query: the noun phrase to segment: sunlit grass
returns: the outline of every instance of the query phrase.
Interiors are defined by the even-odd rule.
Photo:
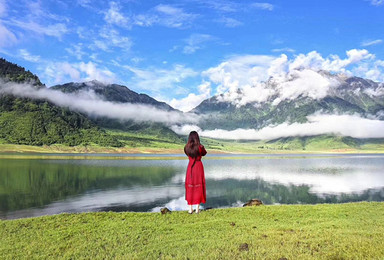
[[[325,136],[318,136],[310,139],[305,143],[305,147],[300,145],[300,139],[293,139],[285,142],[281,141],[272,142],[266,141],[246,141],[220,140],[202,137],[201,140],[210,154],[215,153],[274,154],[287,154],[326,153],[384,153],[384,141],[380,139],[366,143],[362,143],[359,147],[350,147],[341,142],[341,137]],[[36,146],[9,144],[3,143],[0,139],[0,153],[98,153],[132,153],[155,154],[163,153],[174,154],[183,154],[183,148],[185,144],[182,139],[172,140],[165,137],[158,137],[153,135],[113,130],[106,131],[111,135],[122,138],[120,141],[125,145],[122,147],[103,147],[96,144],[92,144],[84,146],[69,146],[57,144],[48,146]]]
[[[116,258],[121,259],[166,259],[170,258],[183,259],[277,259],[281,258],[296,259],[384,259],[384,203],[360,203],[311,205],[269,206],[207,210],[199,214],[190,215],[185,212],[175,212],[165,215],[158,213],[97,213],[65,214],[0,222],[0,255],[5,259],[58,258],[75,259],[81,258],[96,259]]]

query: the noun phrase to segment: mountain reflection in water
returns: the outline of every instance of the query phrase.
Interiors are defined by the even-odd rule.
[[[176,157],[171,160],[164,156],[157,160],[128,160],[119,157],[115,159],[99,159],[100,155],[97,159],[46,159],[11,159],[0,159],[0,217],[6,219],[72,212],[107,211],[157,211],[165,205],[172,210],[186,210],[186,204],[184,197],[184,177],[187,160]],[[204,159],[208,199],[205,207],[223,207],[238,206],[252,198],[259,198],[266,204],[294,204],[339,203],[357,201],[384,201],[384,154],[375,155],[273,155],[233,157],[229,158],[213,156]]]

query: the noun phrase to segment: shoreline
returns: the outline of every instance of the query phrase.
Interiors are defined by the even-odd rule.
[[[44,146],[16,145],[17,144],[0,144],[0,155],[9,154],[21,155],[24,154],[33,154],[37,155],[42,154],[109,154],[132,154],[153,155],[160,154],[158,155],[167,154],[184,154],[183,149],[167,148],[141,147],[125,147],[121,148],[90,146],[77,146],[73,147],[60,145]],[[207,148],[210,154],[222,154],[229,155],[234,154],[255,155],[266,154],[264,155],[273,154],[347,154],[380,154],[384,153],[384,150],[373,150],[343,149],[317,150],[288,150],[268,149],[253,151],[239,150],[227,151]]]
[[[344,202],[338,203],[328,203],[306,204],[263,204],[255,206],[234,206],[224,207],[210,208],[206,209],[202,207],[200,211],[201,213],[210,211],[221,210],[225,211],[230,210],[247,208],[251,208],[270,207],[299,207],[304,206],[302,207],[329,206],[334,206],[368,204],[372,203],[384,205],[384,201],[367,201],[365,200],[363,201]],[[31,220],[39,218],[59,217],[61,215],[72,215],[91,214],[89,215],[96,214],[105,214],[109,213],[116,214],[139,214],[162,215],[160,208],[158,211],[96,211],[74,212],[64,212],[53,214],[38,215],[34,216],[15,218],[10,218],[8,219],[4,218],[0,218],[0,221],[8,221],[27,220]],[[175,213],[180,214],[188,212],[188,208],[184,210],[170,210],[170,212],[165,214]],[[167,207],[160,207],[165,208]]]

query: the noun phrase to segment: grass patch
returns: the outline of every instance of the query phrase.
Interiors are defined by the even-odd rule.
[[[268,206],[208,210],[196,215],[189,215],[185,212],[175,212],[165,215],[158,213],[117,213],[109,212],[97,213],[65,214],[26,219],[0,221],[0,255],[5,259],[57,258],[120,259],[167,259],[171,258],[184,259],[307,259],[311,258],[324,259],[384,259],[384,253],[384,203],[372,202],[361,203],[308,205]]]
[[[302,137],[282,138],[270,141],[263,140],[255,141],[250,141],[222,140],[202,137],[201,140],[205,146],[209,153],[231,153],[260,154],[319,153],[384,153],[384,139],[357,139],[342,137],[322,135],[313,137]],[[156,153],[175,153],[184,154],[183,150],[187,137],[176,138],[136,132],[127,132],[116,130],[106,130],[108,134],[123,144],[123,147],[104,147],[97,144],[93,144],[77,146],[70,146],[59,144],[39,146],[8,144],[0,138],[0,153],[30,152],[33,153]]]

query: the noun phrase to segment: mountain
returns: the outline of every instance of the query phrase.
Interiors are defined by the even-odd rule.
[[[13,63],[9,62],[2,58],[0,58],[0,78],[5,82],[27,83],[37,87],[39,87],[43,86],[38,77],[30,72],[30,70],[26,71],[25,68],[19,66]]]
[[[38,88],[46,88],[40,81],[37,76],[17,65],[0,58],[0,75],[4,82],[0,83],[0,140],[7,143],[33,145],[39,145],[62,144],[73,146],[78,145],[84,145],[93,143],[103,146],[112,146],[119,147],[123,144],[114,137],[103,130],[83,114],[61,107],[57,106],[46,100],[17,97],[1,91],[1,89],[11,82],[22,83],[27,83]]]
[[[87,91],[92,91],[97,95],[101,97],[106,101],[116,102],[121,103],[126,103],[141,104],[150,105],[163,110],[172,111],[176,109],[174,109],[166,103],[158,101],[145,94],[139,94],[131,90],[127,87],[122,85],[114,84],[106,84],[95,80],[87,82],[77,83],[72,82],[61,85],[55,85],[50,88],[54,90],[59,90],[65,93],[77,93]]]
[[[20,88],[32,85],[36,92],[43,93],[46,98],[57,95],[58,91],[74,94],[96,96],[96,100],[102,100],[114,103],[147,105],[166,112],[179,113],[184,116],[181,112],[144,94],[139,94],[122,85],[114,84],[106,84],[96,81],[58,85],[49,89],[41,83],[37,76],[17,65],[0,58],[0,132],[0,143],[8,143],[34,145],[62,144],[71,146],[93,144],[118,147],[125,146],[131,147],[180,148],[185,142],[184,137],[180,136],[170,129],[169,124],[149,122],[137,122],[133,120],[121,120],[80,113],[68,107],[59,106],[43,98],[27,98],[8,94],[10,89]],[[321,75],[319,82],[306,79],[296,82],[301,76],[295,76],[284,78],[272,78],[251,89],[238,89],[214,96],[204,101],[192,111],[201,116],[198,125],[204,130],[223,129],[227,130],[244,129],[260,129],[266,126],[297,122],[303,123],[308,121],[308,116],[315,114],[356,114],[363,118],[384,120],[384,84],[356,77],[347,77],[343,75],[335,75],[325,72],[312,72]],[[307,150],[326,149],[327,147],[349,149],[362,149],[366,147],[383,147],[384,139],[362,139],[339,136],[318,134],[312,137],[299,137],[284,135],[280,138],[251,143],[246,141],[247,147],[254,151],[256,145],[257,151],[265,149]],[[218,149],[235,145],[233,141],[228,142],[206,139],[207,148]],[[123,109],[134,109],[138,106],[119,106]],[[240,141],[237,146],[239,152],[244,148]],[[220,138],[220,131],[214,132],[219,134],[214,138]],[[11,82],[28,84],[16,85]],[[78,101],[70,99],[72,103]],[[59,98],[63,98],[60,92]]]
[[[272,78],[263,84],[261,91],[267,90],[271,94],[266,100],[245,102],[249,98],[243,89],[238,89],[234,92],[214,96],[202,102],[201,104],[191,111],[200,115],[204,115],[204,119],[200,122],[199,126],[206,130],[214,129],[218,128],[228,130],[232,130],[240,128],[249,129],[260,129],[272,124],[275,125],[285,123],[303,123],[308,121],[307,117],[316,113],[329,114],[357,114],[363,117],[373,117],[384,121],[384,84],[356,77],[347,77],[343,75],[334,75],[324,72],[318,72],[330,82],[335,82],[332,86],[327,89],[326,94],[315,88],[309,94],[304,92],[299,94],[294,93],[299,88],[291,83],[296,79],[291,79],[284,81],[278,81]],[[286,99],[287,93],[292,94]],[[312,83],[316,86],[316,82]],[[293,96],[293,93],[298,96]]]
[[[90,92],[94,93],[103,100],[118,103],[128,103],[146,105],[152,106],[160,110],[177,112],[178,114],[183,112],[176,110],[164,102],[160,102],[145,94],[139,94],[122,85],[114,84],[106,84],[95,80],[87,82],[79,83],[70,82],[66,84],[54,86],[50,88],[54,90],[59,90],[65,93],[73,93]],[[104,117],[90,116],[91,120],[100,127],[107,129],[127,131],[143,135],[152,135],[158,138],[170,140],[177,143],[180,143],[184,141],[174,132],[162,123],[146,122],[136,122],[132,120],[121,120]]]

